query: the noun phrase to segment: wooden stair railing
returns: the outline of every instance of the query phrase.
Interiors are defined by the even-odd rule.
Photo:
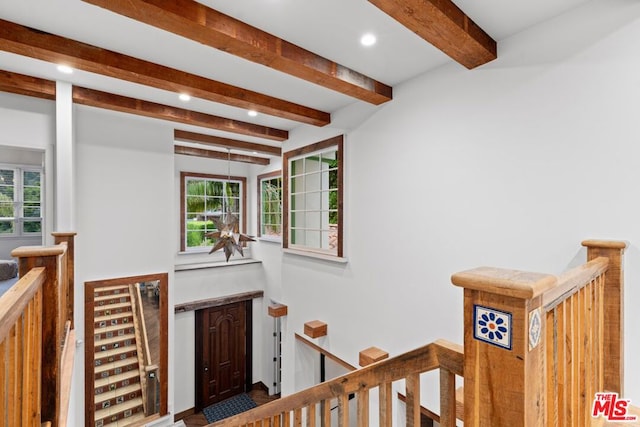
[[[136,334],[136,341],[139,349],[138,354],[140,374],[140,379],[142,387],[143,402],[145,414],[152,414],[157,412],[156,403],[156,395],[158,391],[158,365],[153,363],[151,356],[142,300],[139,283],[129,285],[132,298],[134,317],[134,322]]]
[[[586,426],[592,423],[591,409],[596,392],[612,391],[622,395],[623,313],[622,299],[623,285],[622,256],[627,243],[606,241],[585,241],[588,262],[559,276],[485,267],[454,274],[451,281],[464,289],[465,360],[464,365],[464,426]]]
[[[463,358],[461,346],[441,340],[398,356],[378,362],[302,391],[282,398],[210,425],[220,427],[257,425],[286,426],[300,426],[304,421],[307,426],[328,425],[331,415],[332,400],[337,399],[338,411],[338,425],[349,426],[353,416],[349,412],[350,394],[355,396],[357,408],[355,420],[358,426],[368,426],[370,414],[370,391],[377,389],[379,398],[378,425],[387,427],[392,425],[392,383],[404,380],[406,389],[406,425],[420,426],[420,374],[440,369],[440,417],[442,426],[454,427],[456,417],[455,386],[455,375],[462,376]]]
[[[0,357],[3,361],[0,372],[0,427],[27,426],[40,426],[42,422],[50,422],[53,427],[66,426],[75,341],[73,327],[73,301],[68,300],[73,281],[73,261],[70,257],[69,248],[73,246],[73,233],[61,233],[64,241],[52,247],[22,247],[12,251],[12,256],[18,258],[20,280],[0,297]]]
[[[0,426],[40,425],[40,380],[42,357],[40,342],[42,338],[42,290],[45,279],[45,268],[36,268],[25,275],[0,298],[0,356],[4,362],[0,370],[0,411],[3,415],[0,419]]]

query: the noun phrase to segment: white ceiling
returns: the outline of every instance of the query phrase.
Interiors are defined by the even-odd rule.
[[[62,36],[290,101],[331,113],[358,100],[239,58],[77,0],[0,0],[0,18]],[[366,0],[198,0],[206,5],[391,86],[451,61],[448,57],[386,15]],[[249,118],[244,110],[198,99],[185,104],[178,100],[177,94],[76,70],[71,76],[61,75],[52,64],[0,51],[0,69],[55,80],[68,80],[77,85],[287,130],[295,128],[299,123],[262,114],[255,118]],[[491,36],[498,41],[498,55],[500,40],[577,6],[588,0],[455,0],[456,4]],[[366,32],[374,32],[378,38],[376,46],[365,48],[359,44],[359,37]],[[201,133],[215,134],[253,142],[269,142],[200,128]]]

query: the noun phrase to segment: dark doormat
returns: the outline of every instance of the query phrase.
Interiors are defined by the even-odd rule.
[[[243,393],[204,408],[203,413],[208,422],[211,423],[249,410],[256,407],[257,405],[248,394]]]

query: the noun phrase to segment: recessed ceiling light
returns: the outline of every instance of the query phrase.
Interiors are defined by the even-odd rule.
[[[179,99],[184,102],[187,102],[191,100],[191,96],[183,93],[179,95]]]
[[[252,117],[256,117],[258,115],[257,111],[253,110],[249,110],[248,113],[249,116]]]
[[[63,65],[58,65],[57,68],[58,71],[65,74],[69,74],[73,73],[73,68],[69,67],[71,66]]]
[[[375,44],[377,39],[375,35],[371,33],[366,33],[361,37],[360,41],[363,46],[371,46]]]

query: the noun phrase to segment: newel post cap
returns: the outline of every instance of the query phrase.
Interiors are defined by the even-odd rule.
[[[528,299],[536,297],[554,286],[557,282],[557,278],[553,275],[491,267],[480,267],[473,269],[453,274],[451,280],[454,285],[467,289],[471,289],[481,291],[524,299]]]

